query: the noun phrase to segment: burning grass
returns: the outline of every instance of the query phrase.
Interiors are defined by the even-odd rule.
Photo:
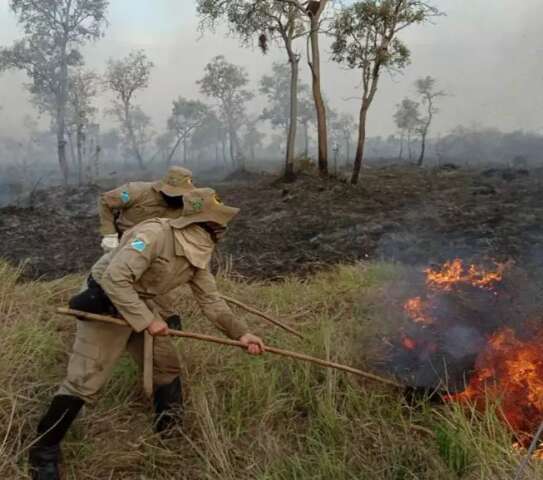
[[[543,420],[543,329],[538,330],[530,339],[521,340],[511,328],[502,328],[489,339],[487,346],[477,359],[475,372],[470,379],[469,383],[464,391],[456,395],[451,396],[450,401],[468,402],[474,405],[479,409],[485,409],[486,399],[490,398],[499,402],[500,410],[500,416],[517,436],[520,445],[526,445],[530,443],[533,434]]]
[[[252,359],[236,350],[183,341],[178,344],[183,356],[188,398],[184,439],[163,444],[150,430],[151,410],[140,394],[138,372],[129,358],[122,359],[96,408],[86,409],[64,444],[67,479],[248,479],[271,480],[310,479],[362,479],[407,480],[500,479],[510,478],[520,456],[511,447],[510,433],[491,404],[484,412],[453,403],[434,407],[423,402],[416,408],[408,407],[401,393],[336,372],[272,357]],[[74,326],[68,318],[52,315],[82,281],[76,276],[53,282],[20,283],[17,271],[0,262],[0,478],[24,479],[26,452],[40,414],[63,374]],[[281,316],[303,331],[309,340],[301,342],[252,318],[246,318],[271,343],[367,368],[379,338],[399,327],[383,321],[385,302],[384,292],[392,278],[405,274],[401,267],[383,264],[364,266],[338,267],[305,280],[290,278],[281,283],[244,284],[225,277],[220,281],[224,292]],[[211,331],[209,324],[201,319],[192,300],[180,305],[185,314],[185,329]],[[531,479],[543,475],[543,469],[535,464]],[[412,429],[415,424],[427,430]]]

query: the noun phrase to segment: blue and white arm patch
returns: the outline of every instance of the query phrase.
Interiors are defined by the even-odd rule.
[[[140,239],[136,239],[131,242],[131,244],[132,248],[138,252],[141,253],[144,251],[147,245],[146,245],[145,241],[144,241]]]
[[[123,191],[120,196],[122,203],[124,204],[128,203],[130,199],[130,195],[128,191]]]

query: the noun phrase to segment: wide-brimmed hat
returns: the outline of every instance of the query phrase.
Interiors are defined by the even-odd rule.
[[[213,223],[225,228],[231,220],[239,213],[239,209],[227,206],[222,203],[214,190],[210,188],[196,188],[184,195],[184,204],[183,215],[176,219],[170,221],[172,228],[181,229],[189,225],[197,223]]]
[[[155,183],[154,186],[155,190],[161,192],[170,197],[177,197],[186,195],[189,192],[195,189],[195,188],[192,182],[192,172],[185,168],[178,166],[173,166],[169,168],[167,173],[163,179]]]

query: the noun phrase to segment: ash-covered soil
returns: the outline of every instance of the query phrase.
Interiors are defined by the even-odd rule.
[[[446,168],[426,169],[391,167],[364,170],[360,185],[355,187],[335,179],[325,180],[304,174],[293,184],[283,184],[271,176],[247,174],[213,186],[219,191],[225,202],[243,209],[220,247],[219,263],[227,266],[231,257],[234,272],[250,279],[277,279],[292,273],[305,274],[328,264],[370,259],[395,260],[411,264],[427,264],[458,256],[468,261],[489,257],[499,260],[517,260],[527,266],[543,267],[543,169],[529,171],[502,169],[473,170]],[[34,208],[0,208],[0,256],[15,263],[26,262],[26,276],[34,278],[39,277],[54,278],[87,269],[100,255],[96,201],[99,189],[95,186],[63,192],[60,188],[38,193]]]

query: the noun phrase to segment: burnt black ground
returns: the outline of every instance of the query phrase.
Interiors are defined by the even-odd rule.
[[[214,185],[226,203],[241,207],[242,212],[232,225],[220,249],[219,262],[232,258],[234,273],[250,279],[278,279],[290,274],[306,274],[330,264],[377,259],[393,260],[415,265],[442,261],[457,256],[466,259],[494,258],[501,261],[513,259],[528,267],[543,266],[543,197],[541,193],[543,170],[519,171],[500,169],[418,169],[414,167],[390,167],[364,170],[360,185],[355,187],[336,179],[322,180],[315,176],[303,175],[293,184],[284,184],[267,175],[245,175]],[[92,186],[65,192],[57,188],[38,193],[34,208],[0,208],[0,256],[14,263],[26,262],[26,277],[55,278],[87,269],[100,256],[96,199],[100,188]]]

